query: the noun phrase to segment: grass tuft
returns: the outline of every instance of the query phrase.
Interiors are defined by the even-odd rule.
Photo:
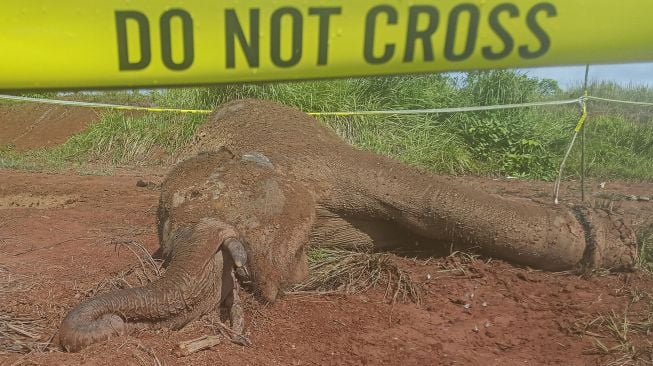
[[[385,298],[393,303],[399,301],[421,303],[421,290],[412,280],[408,273],[398,268],[392,261],[388,254],[355,252],[336,249],[314,248],[309,251],[309,278],[304,282],[293,287],[292,293],[312,292],[323,293],[339,292],[344,293],[359,293],[378,286],[386,286]]]
[[[636,233],[638,246],[639,260],[639,268],[653,273],[653,223],[647,225],[643,224],[639,225],[636,229]]]
[[[16,316],[9,314],[0,314],[0,353],[23,353],[42,352],[46,350],[50,343],[43,340],[44,329],[38,320],[22,316]]]
[[[45,330],[40,321],[27,316],[22,316],[2,312],[0,315],[0,354],[5,353],[19,353],[42,352],[48,347],[49,343],[44,338]],[[0,297],[5,298],[14,295],[19,292],[27,292],[32,288],[33,284],[22,276],[15,276],[0,266]]]
[[[631,291],[629,301],[622,313],[613,310],[607,313],[600,314],[586,323],[576,323],[574,327],[579,335],[592,337],[595,348],[593,352],[606,356],[607,360],[606,365],[617,366],[653,364],[653,343],[649,340],[653,330],[653,297],[649,293],[635,289]]]

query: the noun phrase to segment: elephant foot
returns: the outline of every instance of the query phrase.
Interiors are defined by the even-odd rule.
[[[585,232],[585,239],[587,247],[583,256],[583,261],[585,269],[602,268],[621,271],[633,270],[637,262],[637,249],[636,236],[633,230],[624,222],[623,218],[612,215],[603,210],[590,209],[582,206],[578,206],[574,208],[575,213]]]

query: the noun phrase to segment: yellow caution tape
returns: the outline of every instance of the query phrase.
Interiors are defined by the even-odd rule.
[[[582,112],[578,122],[575,128],[575,132],[578,133],[582,130],[584,124],[587,118],[588,114],[586,99],[588,98],[588,91],[586,90],[585,89],[583,97],[580,99]]]
[[[653,0],[444,0],[419,2],[398,0],[281,0],[224,0],[220,1],[108,0],[98,1],[76,0],[3,0],[0,9],[0,89],[54,89],[185,85],[301,79],[551,65],[646,61],[653,60]]]

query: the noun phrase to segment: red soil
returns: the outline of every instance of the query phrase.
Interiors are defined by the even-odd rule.
[[[155,358],[168,365],[238,364],[243,365],[312,365],[335,364],[370,365],[541,365],[545,364],[578,365],[605,364],[619,355],[598,354],[594,337],[580,334],[579,327],[600,315],[613,311],[620,316],[638,294],[653,294],[653,277],[644,273],[604,275],[584,278],[569,274],[553,274],[515,267],[500,261],[477,261],[467,266],[465,273],[443,271],[456,260],[450,259],[419,260],[395,257],[396,262],[411,273],[424,290],[422,304],[388,304],[383,297],[384,287],[355,295],[286,295],[273,305],[264,305],[246,297],[247,331],[254,345],[246,348],[225,341],[214,348],[182,358],[174,356],[173,347],[178,342],[216,333],[210,326],[215,314],[197,321],[180,331],[147,331],[93,345],[74,355],[56,351],[30,354],[0,353],[0,364],[59,365],[155,364]],[[157,248],[155,225],[158,191],[136,187],[137,180],[161,182],[163,174],[142,175],[127,171],[108,177],[36,173],[0,170],[0,280],[12,279],[21,286],[0,288],[0,315],[23,316],[37,319],[43,328],[36,334],[45,341],[55,334],[65,313],[81,301],[86,291],[137,261],[127,250],[117,251],[109,242],[113,239],[138,241],[152,252]],[[492,193],[547,201],[552,184],[547,183],[465,178],[450,178]],[[652,223],[653,202],[624,202],[618,207],[635,221]],[[607,182],[606,190],[635,195],[652,195],[653,184],[624,184]],[[644,314],[653,299],[644,297],[629,308],[631,319]],[[633,334],[632,339],[638,350],[651,350],[650,340]],[[566,201],[578,196],[573,183],[563,187]],[[598,338],[609,347],[616,343],[613,337]],[[591,329],[596,333],[607,335],[602,329]]]
[[[94,110],[87,108],[57,106],[33,104],[0,104],[0,148],[11,146],[17,151],[21,151],[52,146],[63,143],[71,136],[85,130],[87,126],[98,120],[98,113]]]

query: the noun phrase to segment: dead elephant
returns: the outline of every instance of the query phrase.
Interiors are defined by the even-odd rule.
[[[600,267],[621,270],[632,269],[636,260],[636,246],[633,232],[619,217],[597,210],[538,204],[530,201],[516,201],[479,192],[390,159],[355,149],[342,141],[335,133],[300,111],[270,102],[246,100],[228,103],[215,111],[198,133],[196,140],[184,153],[186,159],[172,169],[163,184],[158,215],[159,253],[166,261],[167,270],[161,278],[146,287],[112,292],[86,300],[71,311],[64,320],[59,335],[62,348],[73,351],[136,328],[167,327],[175,329],[222,305],[230,308],[234,330],[239,333],[243,328],[234,271],[248,269],[255,290],[266,300],[273,301],[284,286],[303,279],[307,274],[306,249],[311,246],[365,247],[379,250],[417,244],[423,248],[472,248],[485,255],[536,268],[553,271]]]

